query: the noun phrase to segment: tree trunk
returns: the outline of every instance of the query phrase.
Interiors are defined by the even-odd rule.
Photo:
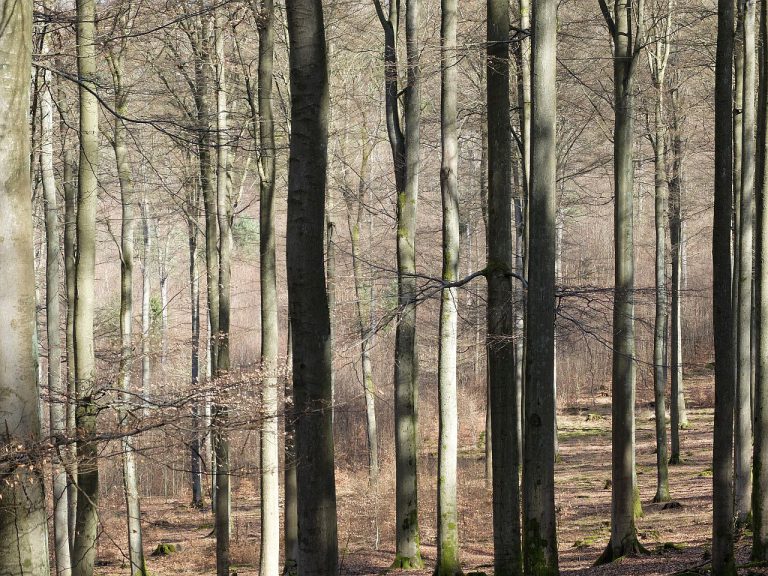
[[[120,316],[121,351],[119,373],[119,387],[122,393],[119,417],[124,436],[121,440],[123,461],[123,481],[126,504],[130,570],[131,576],[146,576],[142,539],[141,514],[134,442],[133,436],[129,434],[131,425],[130,408],[134,399],[131,381],[133,351],[132,346],[133,300],[133,264],[135,213],[134,189],[127,149],[127,129],[121,118],[115,118],[112,144],[114,151],[120,188],[122,213],[120,254],[121,258],[121,283]],[[115,94],[115,109],[119,116],[125,116],[127,111],[127,94],[122,83],[124,46],[118,50],[110,51],[108,56]],[[147,267],[147,256],[145,252],[145,279]],[[128,26],[123,26],[124,33],[128,32]]]
[[[77,408],[76,413],[78,465],[77,485],[80,493],[77,506],[75,536],[72,562],[74,576],[89,576],[93,575],[98,527],[99,477],[98,470],[98,446],[95,439],[98,408],[94,399],[96,372],[93,334],[96,218],[98,187],[97,174],[99,157],[98,104],[95,94],[98,85],[96,75],[95,0],[77,0],[77,40],[80,112],[80,153],[78,187],[76,274],[74,322],[74,346]]]
[[[291,135],[288,182],[287,267],[289,305],[293,334],[294,369],[293,374],[293,391],[296,414],[296,427],[298,539],[298,571],[301,576],[337,574],[338,556],[333,434],[332,429],[330,323],[323,256],[323,237],[327,160],[329,88],[322,3],[318,0],[296,0],[286,5],[290,41]]]
[[[198,234],[199,193],[195,182],[190,192],[187,210],[187,219],[189,254],[189,266],[191,317],[191,382],[193,391],[199,386],[200,314],[200,292],[198,262],[197,258]],[[203,495],[201,467],[203,444],[200,429],[201,422],[199,402],[196,398],[191,408],[192,416],[192,438],[190,444],[190,462],[192,497],[192,506],[196,508],[203,508]]]
[[[669,465],[681,464],[680,439],[680,430],[687,425],[687,418],[683,385],[682,341],[681,322],[681,275],[682,253],[682,233],[681,210],[683,186],[683,163],[684,143],[680,117],[681,107],[679,101],[679,87],[671,89],[671,110],[672,126],[671,149],[672,154],[670,178],[668,182],[669,200],[669,221],[671,252],[671,330],[670,339],[671,389],[670,423],[671,441],[671,453]]]
[[[48,380],[50,419],[50,433],[54,443],[51,463],[54,472],[52,477],[54,545],[57,576],[67,576],[71,575],[71,564],[68,507],[66,461],[66,445],[61,443],[67,436],[66,416],[67,396],[61,377],[61,350],[59,293],[60,275],[59,246],[60,242],[58,218],[57,196],[53,162],[53,127],[52,74],[47,69],[44,73],[44,84],[40,98],[41,132],[40,163],[45,205],[46,255],[46,318],[48,349]],[[43,37],[43,52],[48,53],[48,33]]]
[[[740,199],[739,237],[737,291],[737,368],[735,420],[734,424],[735,434],[735,511],[737,526],[747,524],[751,506],[751,463],[752,441],[751,418],[751,358],[753,227],[753,202],[755,171],[755,50],[755,0],[739,0],[742,6],[743,68],[743,93],[741,118],[742,134],[740,171],[735,172],[735,178],[741,177]]]
[[[712,235],[713,275],[713,335],[731,334],[733,324],[731,264],[731,224],[733,201],[733,127],[732,70],[734,47],[733,29],[734,23],[733,0],[718,0],[718,27],[715,78],[715,159],[713,231]],[[734,346],[731,338],[715,337],[715,402],[713,464],[713,518],[712,563],[713,573],[719,576],[736,576],[734,552],[733,449],[733,417],[735,393],[735,365]]]
[[[261,397],[263,418],[260,431],[260,463],[261,519],[260,574],[267,576],[277,576],[279,572],[280,538],[278,424],[278,349],[279,343],[274,203],[275,179],[275,150],[272,100],[274,36],[274,9],[272,0],[264,0],[259,4],[254,1],[251,5],[258,23],[259,37],[258,98],[258,116],[254,116],[254,121],[258,121],[260,189],[260,275],[261,297],[261,362],[265,375],[262,385]]]
[[[754,408],[754,439],[752,509],[753,528],[752,559],[758,561],[768,561],[768,475],[765,470],[768,465],[768,443],[766,436],[768,432],[768,331],[768,260],[765,255],[768,248],[768,207],[766,203],[766,192],[768,161],[767,157],[768,109],[768,90],[764,89],[768,76],[768,3],[762,1],[760,22],[759,83],[757,119],[756,168],[756,258],[755,265],[756,291],[756,366]]]
[[[142,363],[141,367],[142,383],[143,415],[147,416],[150,404],[151,388],[151,290],[150,263],[152,251],[152,227],[149,203],[145,191],[142,201],[143,249],[142,288]]]
[[[213,333],[218,341],[215,377],[221,386],[227,384],[230,365],[230,320],[232,217],[233,210],[229,178],[228,113],[224,40],[226,20],[223,9],[219,8],[215,17],[217,141],[216,182],[216,215],[218,220],[219,240],[218,315],[219,331]],[[217,576],[229,576],[230,564],[231,495],[230,478],[229,434],[228,430],[229,406],[217,401],[214,424],[216,469],[216,507],[215,515]]]
[[[532,76],[532,142],[529,205],[531,231],[529,237],[530,258],[537,264],[529,268],[526,351],[525,400],[525,426],[523,476],[523,553],[526,574],[541,576],[556,576],[559,572],[558,565],[554,484],[555,444],[555,273],[556,251],[556,68],[557,0],[540,0],[534,3],[533,19]]]
[[[487,4],[487,89],[488,163],[488,218],[487,235],[488,256],[487,275],[488,291],[487,314],[487,358],[492,431],[493,483],[494,572],[499,576],[516,576],[522,573],[522,555],[521,551],[519,467],[520,459],[517,440],[518,414],[516,408],[514,362],[514,316],[509,304],[514,297],[511,276],[513,270],[512,219],[510,105],[508,40],[509,36],[509,8],[507,0],[489,0]]]
[[[38,412],[37,360],[33,342],[35,327],[35,289],[32,204],[30,200],[30,141],[29,116],[32,37],[32,3],[4,1],[0,13],[3,32],[0,37],[0,164],[4,167],[0,181],[0,229],[4,230],[0,244],[0,267],[7,280],[0,285],[0,298],[5,326],[0,337],[0,424],[4,446],[18,447],[21,459],[11,459],[0,469],[4,480],[0,485],[0,573],[49,576],[48,543],[42,460],[34,449],[41,438],[41,424]],[[19,460],[29,465],[14,466]]]
[[[633,144],[633,93],[636,56],[642,41],[634,29],[636,8],[639,23],[644,17],[641,10],[642,0],[615,0],[613,20],[603,0],[600,1],[613,38],[614,52],[614,184],[615,188],[614,221],[615,277],[613,319],[612,406],[612,472],[611,539],[598,564],[643,550],[637,539],[635,521],[635,508],[639,501],[635,469],[635,379],[633,191],[634,187]]]
[[[438,394],[439,416],[437,502],[437,554],[435,576],[452,576],[462,574],[459,547],[457,496],[458,423],[457,362],[458,288],[452,287],[441,290],[439,332]],[[456,40],[458,12],[457,0],[441,0],[441,163],[440,178],[442,202],[443,283],[458,281],[460,250],[458,169],[457,104],[457,47]]]

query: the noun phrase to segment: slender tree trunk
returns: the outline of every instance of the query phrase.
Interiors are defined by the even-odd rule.
[[[435,576],[452,576],[462,574],[459,547],[457,493],[458,428],[457,357],[458,289],[454,287],[442,289],[440,309],[438,383],[439,419],[437,505],[437,554]],[[443,283],[458,281],[460,249],[458,170],[457,104],[457,47],[456,40],[458,11],[457,0],[441,0],[441,144],[442,148],[440,176],[442,203]]]
[[[742,5],[743,47],[743,94],[741,120],[742,129],[741,170],[735,173],[736,178],[741,177],[740,196],[739,241],[739,260],[737,282],[738,299],[737,318],[737,369],[735,423],[735,510],[737,525],[741,526],[748,522],[751,505],[751,464],[752,442],[751,417],[751,358],[753,227],[755,164],[755,72],[755,0],[739,0]]]
[[[613,38],[614,52],[614,183],[615,189],[614,222],[615,278],[613,316],[612,413],[612,476],[611,539],[597,563],[607,562],[643,550],[637,539],[635,521],[639,492],[636,484],[635,461],[635,363],[634,312],[634,260],[633,205],[634,174],[633,153],[634,76],[637,53],[643,39],[635,28],[635,15],[639,23],[643,21],[642,0],[615,0],[612,20],[604,1],[600,1]]]
[[[513,270],[511,164],[509,61],[508,39],[509,35],[509,0],[487,0],[487,95],[488,157],[488,209],[487,244],[488,248],[487,357],[492,430],[493,480],[494,573],[500,576],[516,576],[522,573],[522,555],[521,550],[519,468],[520,458],[517,441],[518,413],[516,409],[514,363],[514,317],[509,303],[514,299],[511,275]]]
[[[291,136],[288,185],[287,265],[289,305],[293,334],[293,353],[296,360],[293,373],[293,391],[296,414],[297,493],[299,574],[305,576],[337,574],[338,554],[333,433],[332,429],[330,323],[323,257],[323,237],[327,158],[329,94],[323,10],[321,0],[297,0],[286,5],[290,38]]]
[[[555,441],[555,273],[556,251],[556,122],[557,118],[556,95],[556,50],[557,0],[538,0],[534,5],[533,17],[532,78],[532,140],[529,212],[531,231],[529,236],[530,256],[536,264],[529,269],[526,351],[525,429],[523,475],[523,553],[526,574],[541,576],[556,576],[559,572],[558,565],[554,487]]]
[[[133,262],[135,215],[134,189],[127,149],[127,128],[121,119],[115,118],[112,144],[114,151],[121,194],[122,217],[120,254],[121,258],[121,283],[120,316],[121,349],[119,373],[119,385],[122,395],[119,416],[124,435],[121,440],[123,463],[123,479],[126,504],[130,570],[131,576],[145,576],[146,570],[143,550],[138,480],[133,436],[129,434],[130,421],[129,408],[133,403],[133,391],[131,387],[131,376],[133,364],[132,335],[133,311]],[[125,116],[127,111],[127,96],[122,83],[124,46],[119,50],[111,51],[108,57],[115,91],[115,109],[120,116]]]
[[[143,250],[142,287],[142,360],[141,368],[142,382],[143,413],[146,417],[150,405],[151,389],[151,292],[150,262],[152,253],[152,229],[149,203],[145,191],[142,200]]]
[[[28,2],[13,2],[5,0],[0,11],[0,129],[0,165],[4,167],[0,183],[0,229],[4,230],[0,244],[0,267],[7,280],[0,285],[0,300],[3,304],[3,320],[6,324],[0,336],[0,421],[4,447],[17,446],[22,459],[9,459],[0,470],[4,481],[0,483],[0,574],[50,575],[48,550],[47,519],[42,473],[43,463],[34,448],[41,439],[41,424],[38,411],[37,358],[33,343],[35,327],[35,289],[32,204],[30,200],[30,139],[29,116],[32,36],[32,4]],[[13,465],[20,461],[29,465]]]
[[[756,298],[756,366],[754,408],[754,432],[752,512],[753,528],[752,560],[768,561],[768,475],[765,470],[768,465],[768,392],[768,297],[768,260],[766,251],[768,247],[768,207],[766,203],[766,191],[768,162],[767,151],[768,119],[768,92],[765,88],[768,77],[768,3],[762,1],[760,22],[759,81],[760,90],[758,94],[756,156],[756,254],[755,258]]]
[[[670,340],[671,390],[670,425],[671,439],[671,453],[669,465],[681,464],[680,437],[680,430],[687,425],[687,418],[683,385],[681,314],[681,289],[682,233],[681,210],[683,183],[683,172],[682,168],[684,145],[682,134],[682,124],[680,118],[679,88],[673,88],[671,92],[672,129],[671,146],[672,157],[670,178],[668,182],[669,200],[669,221],[672,271],[671,276],[671,329]]]
[[[198,238],[199,193],[196,184],[193,184],[188,203],[187,223],[188,231],[191,316],[191,382],[193,390],[198,388],[199,383],[200,316],[200,296],[199,273],[197,256]],[[203,446],[200,429],[201,424],[199,403],[196,399],[191,408],[192,416],[192,439],[190,443],[192,502],[194,508],[203,508],[203,495],[201,466]]]
[[[488,113],[487,106],[482,106],[481,129],[481,155],[480,178],[480,196],[481,210],[486,237],[486,262],[489,258],[488,248],[490,239],[488,225],[488,158],[489,154],[488,147]],[[492,417],[490,386],[490,381],[487,361],[486,360],[485,373],[485,444],[485,484],[487,488],[492,488],[493,484]],[[479,346],[480,320],[480,314],[478,309],[477,314],[476,337]],[[487,73],[484,66],[482,74],[482,80],[486,79]]]
[[[93,574],[98,526],[99,475],[98,470],[98,447],[95,439],[98,408],[94,398],[96,373],[93,330],[94,316],[95,236],[98,186],[97,175],[99,157],[98,142],[98,115],[95,43],[95,0],[77,0],[77,35],[80,112],[79,128],[80,136],[80,153],[78,187],[76,273],[74,323],[74,346],[77,406],[76,423],[78,434],[78,476],[77,484],[80,495],[77,506],[75,536],[72,562],[74,576],[89,576]]]
[[[67,475],[64,467],[67,461],[65,445],[58,445],[67,436],[66,415],[67,398],[65,386],[61,378],[61,361],[62,355],[60,331],[61,322],[59,300],[60,271],[59,250],[60,243],[57,200],[53,161],[53,112],[51,71],[44,71],[44,84],[40,98],[41,114],[41,140],[40,163],[45,204],[46,252],[46,318],[48,349],[48,383],[50,411],[50,432],[55,444],[51,462],[53,470],[52,488],[53,494],[53,519],[56,572],[57,576],[69,576],[71,572],[70,542],[68,512]],[[48,52],[47,33],[43,40],[43,52]]]
[[[713,273],[713,334],[730,334],[733,323],[731,265],[731,222],[733,202],[733,129],[732,68],[734,48],[734,25],[733,0],[718,0],[718,27],[715,78],[715,161],[713,233],[712,237]],[[715,357],[715,406],[713,460],[713,518],[712,563],[713,573],[719,576],[735,576],[734,539],[733,460],[733,417],[735,393],[735,355],[734,344],[730,338],[715,337],[714,341]]]
[[[228,113],[224,41],[226,20],[221,7],[215,16],[216,80],[217,138],[216,188],[219,241],[218,313],[219,331],[215,335],[218,342],[215,378],[221,379],[220,385],[226,384],[230,367],[230,304],[231,282],[232,214],[233,210],[229,177]],[[216,511],[215,515],[217,576],[229,576],[230,560],[231,489],[230,482],[229,431],[228,433],[229,405],[217,402],[214,421],[216,470]]]

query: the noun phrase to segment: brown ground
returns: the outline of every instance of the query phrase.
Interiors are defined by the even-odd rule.
[[[571,575],[667,574],[703,563],[711,535],[711,466],[712,428],[711,378],[688,380],[690,429],[682,432],[684,464],[670,468],[671,497],[683,507],[664,511],[661,505],[651,503],[656,487],[653,411],[648,405],[637,406],[637,454],[638,476],[645,515],[638,522],[639,538],[650,554],[595,568],[591,566],[606,545],[609,534],[610,488],[605,487],[610,475],[610,405],[607,396],[559,414],[560,461],[556,468],[556,477],[561,574]],[[337,480],[340,574],[379,574],[386,571],[393,558],[392,468],[386,468],[379,501],[380,515],[380,544],[377,550],[373,500],[367,496],[365,471],[339,471]],[[215,574],[214,541],[209,535],[212,523],[210,512],[191,509],[184,499],[153,498],[143,501],[145,547],[150,572],[155,575]],[[462,452],[460,470],[460,537],[465,571],[492,571],[492,539],[491,492],[485,487],[483,454],[476,446]],[[240,575],[258,574],[259,521],[257,492],[250,483],[243,482],[234,499],[234,523],[232,535],[234,569]],[[121,497],[117,489],[104,500],[102,516],[104,531],[100,541],[98,575],[124,574],[125,539]],[[431,575],[435,551],[435,456],[427,451],[422,457],[420,481],[422,548],[427,568],[415,574]],[[148,556],[160,542],[181,543],[183,551],[165,558]],[[749,537],[739,540],[739,561],[748,560]]]

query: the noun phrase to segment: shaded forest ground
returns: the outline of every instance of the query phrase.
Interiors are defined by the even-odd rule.
[[[566,409],[559,414],[560,459],[556,467],[559,547],[562,574],[616,575],[629,574],[667,574],[704,563],[708,556],[711,527],[712,376],[703,375],[687,379],[689,428],[681,433],[683,464],[669,468],[672,499],[683,506],[664,510],[663,505],[651,503],[656,487],[655,449],[653,407],[647,403],[637,403],[637,468],[644,514],[638,521],[639,537],[650,554],[595,568],[591,566],[608,541],[610,530],[610,398],[605,395]],[[366,469],[337,471],[340,574],[379,574],[386,571],[394,555],[393,471],[390,460],[385,466],[378,501],[368,493]],[[215,574],[214,538],[210,537],[212,522],[210,511],[192,509],[186,500],[155,497],[143,500],[144,541],[149,571],[154,575]],[[466,438],[462,449],[459,478],[460,533],[464,570],[492,572],[492,537],[491,492],[485,485],[482,446]],[[258,574],[259,522],[258,480],[244,479],[233,497],[232,569],[240,574]],[[107,575],[125,574],[125,529],[121,490],[111,490],[102,503],[102,533],[99,545],[97,574]],[[425,445],[420,464],[420,519],[425,570],[414,574],[431,575],[435,553],[435,451]],[[180,543],[180,551],[163,558],[148,555],[161,543]],[[748,532],[738,542],[738,561],[747,562],[751,543]],[[376,511],[378,507],[379,524],[377,549]]]

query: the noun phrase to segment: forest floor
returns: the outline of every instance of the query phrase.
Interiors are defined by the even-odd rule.
[[[670,487],[673,500],[682,506],[666,509],[652,501],[656,488],[655,439],[652,405],[637,404],[637,471],[644,513],[637,523],[640,540],[650,553],[596,568],[593,564],[608,542],[610,531],[610,403],[607,395],[564,410],[559,415],[559,460],[556,466],[556,492],[561,575],[599,576],[668,574],[707,563],[711,536],[712,492],[711,454],[713,413],[711,376],[705,375],[687,380],[689,428],[681,432],[683,464],[670,467]],[[340,574],[383,574],[394,558],[393,472],[384,468],[378,503],[368,494],[366,471],[338,470],[337,483]],[[152,498],[143,501],[144,539],[148,568],[153,576],[215,574],[215,541],[210,535],[213,521],[210,512],[194,509],[181,499]],[[459,501],[461,555],[465,572],[492,572],[492,538],[491,491],[485,486],[483,453],[478,446],[464,448],[460,456]],[[234,571],[241,575],[258,574],[259,504],[253,484],[243,482],[233,499],[232,559]],[[122,501],[118,489],[104,498],[97,574],[104,576],[125,574],[125,529]],[[420,464],[420,523],[425,569],[412,574],[431,576],[435,554],[435,454],[425,448]],[[180,543],[180,551],[165,557],[150,556],[159,543]],[[748,533],[737,542],[738,562],[747,562],[751,540]],[[375,508],[379,508],[377,533]]]

